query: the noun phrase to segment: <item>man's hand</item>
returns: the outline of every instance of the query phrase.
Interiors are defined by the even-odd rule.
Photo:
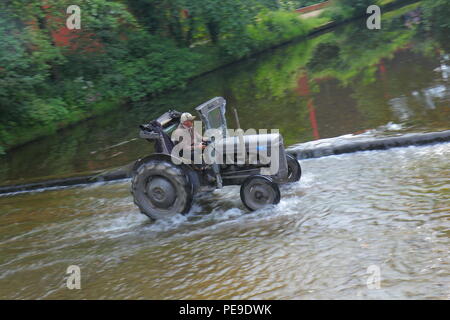
[[[202,150],[206,148],[206,145],[202,143],[198,144],[193,147],[196,149],[202,149]]]

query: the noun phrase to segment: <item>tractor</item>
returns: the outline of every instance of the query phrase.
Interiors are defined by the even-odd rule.
[[[196,194],[222,188],[228,185],[240,185],[240,196],[245,207],[252,211],[280,202],[279,184],[299,181],[301,177],[301,167],[296,158],[285,152],[282,136],[278,133],[262,134],[243,134],[242,130],[233,131],[227,128],[225,98],[216,97],[195,108],[207,132],[216,132],[206,143],[210,156],[209,163],[191,164],[182,154],[174,153],[177,143],[171,139],[171,134],[180,124],[181,112],[170,110],[154,120],[140,126],[139,136],[154,144],[155,153],[136,161],[132,169],[132,185],[131,190],[135,203],[142,213],[154,220],[167,218],[176,214],[185,214],[189,212]]]

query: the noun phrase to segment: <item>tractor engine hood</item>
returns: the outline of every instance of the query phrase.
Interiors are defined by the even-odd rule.
[[[269,134],[261,134],[247,135],[229,136],[223,139],[217,140],[214,146],[217,161],[222,161],[221,164],[246,164],[270,167],[270,173],[266,171],[266,175],[276,176],[283,180],[287,175],[287,165],[286,158],[282,136],[278,133],[273,133]]]
[[[242,144],[245,144],[247,150],[250,148],[254,148],[253,152],[258,150],[263,151],[267,149],[276,148],[283,144],[283,140],[282,136],[278,133],[273,133],[271,134],[258,134],[235,136],[229,136],[216,142],[216,148],[219,149],[220,147],[231,148],[228,150],[233,150],[233,146],[237,147]]]

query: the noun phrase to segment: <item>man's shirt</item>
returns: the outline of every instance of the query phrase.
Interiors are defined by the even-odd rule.
[[[182,124],[180,124],[177,129],[173,132],[172,136],[176,137],[175,138],[174,143],[178,142],[179,140],[178,144],[181,144],[179,148],[186,149],[191,149],[193,145],[196,145],[202,142],[202,137],[199,133],[194,130],[194,126],[190,127],[190,128],[185,126]]]

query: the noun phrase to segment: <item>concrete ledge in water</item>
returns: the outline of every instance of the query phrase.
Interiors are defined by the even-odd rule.
[[[18,185],[2,186],[0,188],[0,194],[13,193],[19,192],[36,190],[46,188],[61,187],[65,187],[83,184],[88,184],[100,182],[114,181],[131,177],[131,169],[134,162],[128,164],[128,165],[111,170],[106,171],[99,174],[93,175],[88,175],[75,177],[55,179],[32,183]]]
[[[428,133],[406,134],[398,136],[379,138],[372,136],[364,135],[347,135],[339,137],[314,141],[295,145],[288,148],[287,152],[294,155],[299,159],[317,158],[325,156],[336,155],[361,151],[385,150],[390,148],[422,145],[436,143],[446,142],[450,141],[450,130]]]
[[[327,139],[323,139],[295,145],[288,148],[287,152],[294,155],[299,159],[317,158],[327,156],[362,151],[379,150],[383,150],[392,148],[446,142],[450,142],[450,130],[447,131],[411,134],[406,134],[399,136],[379,138],[372,135],[347,135],[339,137]],[[0,187],[0,194],[4,194],[36,190],[39,189],[57,187],[65,187],[82,184],[86,184],[124,179],[131,177],[131,171],[134,161],[125,166],[103,172],[99,174],[49,180],[40,182],[18,185],[4,186]]]

